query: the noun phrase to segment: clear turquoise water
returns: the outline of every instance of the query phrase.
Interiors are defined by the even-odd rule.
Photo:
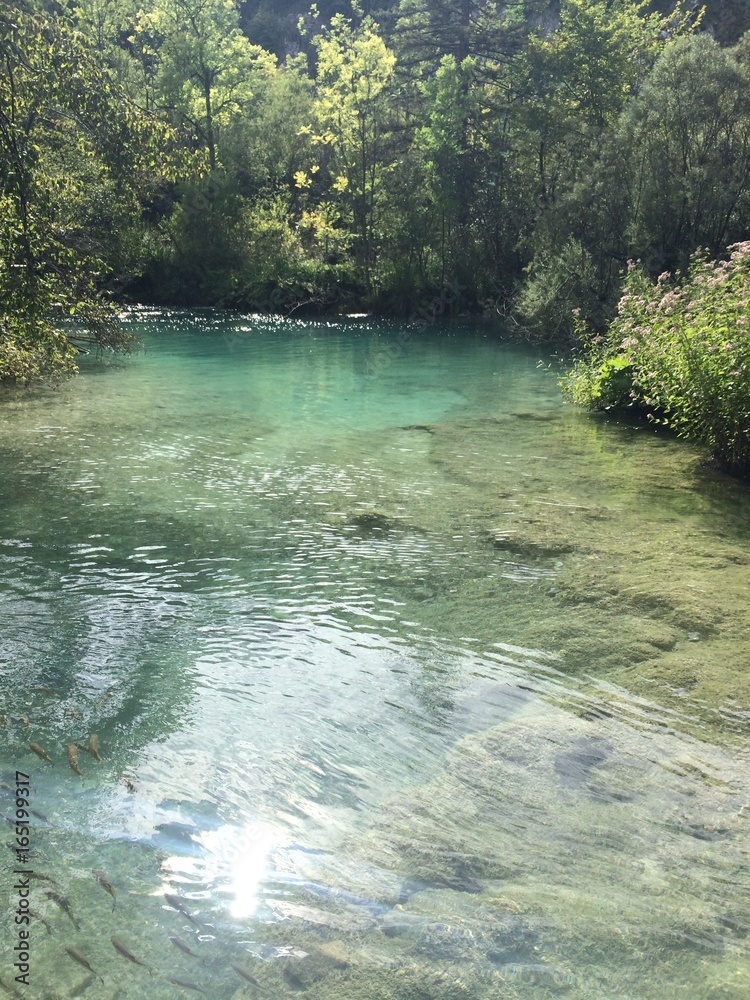
[[[34,882],[32,928],[32,996],[138,997],[191,995],[184,979],[218,1000],[235,996],[336,998],[529,996],[739,998],[750,993],[748,874],[750,783],[747,748],[747,490],[699,467],[697,452],[645,429],[612,426],[568,408],[534,350],[501,343],[472,326],[414,329],[359,320],[313,323],[225,315],[135,312],[127,316],[143,345],[130,359],[84,359],[81,378],[56,390],[9,395],[0,402],[0,678],[6,737],[3,781],[20,768],[32,776],[34,868],[58,882],[81,929]],[[79,749],[80,778],[66,762],[66,746],[98,734],[102,762]],[[13,891],[9,881],[2,982],[12,981]],[[121,938],[152,973],[115,953],[110,935]],[[77,947],[102,978],[93,979],[64,952]],[[90,873],[101,869],[116,891],[116,906]],[[167,903],[165,893],[181,896],[194,923]],[[46,765],[27,748],[32,739],[55,761]],[[169,935],[179,935],[199,957],[176,949]],[[243,980],[231,963],[239,963],[257,982]]]

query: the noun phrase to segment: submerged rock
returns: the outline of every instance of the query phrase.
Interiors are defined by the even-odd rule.
[[[364,532],[381,532],[390,531],[395,525],[391,517],[381,512],[375,511],[368,511],[352,515],[349,519],[350,524]]]
[[[511,416],[517,419],[535,421],[546,422],[558,420],[559,416],[558,412],[545,413],[532,411],[523,411],[519,412],[511,412],[510,416]]]
[[[631,724],[638,707],[612,700],[609,713],[587,718],[541,704],[537,713],[461,739],[447,757],[443,771],[429,784],[409,791],[382,808],[373,829],[348,845],[371,862],[406,874],[405,886],[424,886],[379,921],[382,935],[426,962],[447,962],[486,971],[496,980],[524,991],[532,988],[573,989],[597,956],[603,956],[604,975],[615,985],[621,976],[631,975],[634,950],[644,959],[638,989],[629,984],[622,995],[663,997],[671,994],[641,992],[649,962],[669,960],[669,954],[731,955],[739,930],[750,924],[750,911],[743,893],[747,823],[740,809],[750,790],[750,774],[741,760],[657,726]],[[476,878],[485,884],[479,895],[438,887],[442,879]],[[724,873],[719,883],[708,876],[716,869]]]
[[[529,558],[552,558],[571,553],[575,550],[575,546],[570,540],[563,537],[556,537],[548,532],[541,532],[535,537],[529,533],[511,530],[507,531],[501,531],[491,534],[491,543],[495,548]]]

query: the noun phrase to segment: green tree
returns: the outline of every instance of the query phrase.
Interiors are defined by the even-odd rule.
[[[69,0],[70,14],[76,25],[115,73],[119,82],[132,100],[138,102],[144,109],[152,111],[156,106],[156,78],[158,67],[158,51],[159,39],[154,32],[149,32],[144,21],[143,4],[136,0]]]
[[[437,214],[437,230],[436,235],[439,264],[438,287],[442,288],[450,276],[454,278],[456,266],[461,269],[453,254],[454,248],[460,255],[466,248],[465,230],[470,217],[475,175],[475,160],[471,133],[477,111],[477,91],[472,87],[473,61],[468,57],[459,65],[454,56],[446,55],[442,59],[435,77],[424,84],[427,123],[416,130],[415,141],[422,152],[426,168],[426,187]]]
[[[258,165],[249,149],[251,141],[258,152],[254,128],[259,112],[282,76],[274,56],[251,44],[239,29],[239,12],[233,0],[151,0],[151,5],[137,13],[127,43],[136,54],[147,53],[153,61],[154,107],[192,135],[192,141],[205,155],[209,176],[194,175],[169,194],[171,201],[156,221],[158,237],[151,265],[135,290],[159,301],[186,304],[228,305],[235,302],[246,265],[245,194],[256,192],[268,167],[269,153],[282,153],[281,144],[274,139]]]
[[[92,184],[100,190],[114,183],[123,207],[128,201],[130,212],[138,212],[138,196],[160,170],[159,148],[167,133],[122,99],[85,40],[60,18],[36,13],[25,4],[11,11],[0,10],[0,343],[0,377],[27,380],[36,376],[68,374],[75,369],[73,340],[90,339],[100,344],[122,349],[127,343],[118,325],[107,322],[111,315],[99,291],[106,267],[105,254],[82,223]],[[88,326],[89,333],[66,337],[57,321],[64,315]]]
[[[366,287],[370,288],[376,245],[376,233],[385,180],[390,167],[388,135],[389,131],[388,98],[396,57],[386,46],[372,20],[366,17],[358,27],[341,15],[336,15],[329,26],[314,38],[317,55],[317,77],[314,110],[315,126],[309,129],[313,150],[324,162],[330,186],[326,194],[341,204],[344,212],[351,220],[355,241],[355,252],[363,274]],[[303,188],[313,185],[309,171],[299,171],[296,186]],[[320,163],[310,165],[317,172]]]
[[[233,119],[223,133],[221,155],[229,170],[235,174],[241,194],[247,198],[274,196],[282,191],[288,193],[293,184],[294,173],[308,160],[309,143],[303,128],[311,121],[313,100],[312,93],[313,85],[303,56],[288,57],[284,65],[267,73],[259,74],[253,81],[253,93],[246,105],[244,114]]]
[[[637,94],[659,53],[671,39],[691,29],[692,19],[678,7],[670,16],[648,12],[648,0],[562,0],[559,29],[550,35],[538,34],[531,36],[527,54],[527,88],[524,98],[523,122],[531,144],[527,154],[537,165],[538,198],[543,207],[555,201],[560,186],[585,169],[628,100]]]
[[[630,151],[629,171],[623,178],[628,184],[631,206],[629,237],[631,255],[641,257],[654,274],[684,266],[692,252],[701,245],[717,255],[727,243],[744,236],[750,223],[750,66],[736,57],[739,52],[723,49],[707,35],[678,40],[664,51],[641,93],[623,117],[618,138],[621,147]]]
[[[515,114],[513,145],[527,188],[520,198],[530,212],[528,227],[522,234],[521,247],[528,260],[525,279],[518,300],[520,317],[527,329],[549,336],[569,335],[573,329],[572,307],[580,308],[589,324],[601,329],[616,298],[620,271],[628,257],[627,229],[631,203],[627,189],[628,149],[613,139],[621,113],[645,86],[660,51],[671,44],[671,39],[693,29],[695,20],[678,5],[669,15],[650,12],[644,0],[563,0],[558,31],[531,36],[523,66],[527,79]]]
[[[259,47],[251,44],[240,30],[238,9],[233,0],[156,0],[150,10],[140,12],[132,37],[134,45],[139,39],[158,39],[159,72],[157,81],[162,106],[193,128],[207,152],[210,169],[215,170],[220,163],[219,146],[222,132],[236,117],[241,116],[252,97],[256,78],[275,72],[275,58]]]
[[[429,77],[444,56],[453,56],[459,65],[468,57],[475,59],[480,72],[492,76],[496,65],[504,63],[519,50],[533,23],[549,6],[548,0],[513,0],[507,3],[498,3],[491,0],[401,0],[392,33],[394,47],[399,54],[402,71]]]

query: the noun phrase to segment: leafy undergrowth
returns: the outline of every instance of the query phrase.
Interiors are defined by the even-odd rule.
[[[653,284],[638,267],[631,264],[617,314],[605,338],[594,338],[562,382],[563,390],[573,401],[592,409],[644,408],[650,420],[672,429],[678,436],[707,445],[716,461],[729,472],[747,479],[750,475],[750,241],[732,245],[728,260],[711,261],[703,251],[693,255],[689,276],[664,274]]]

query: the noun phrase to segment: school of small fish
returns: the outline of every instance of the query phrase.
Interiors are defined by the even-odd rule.
[[[81,926],[68,899],[60,890],[59,882],[42,872],[34,871],[29,874],[30,879],[43,883],[40,893],[42,897],[54,904],[67,916],[77,932],[81,932]],[[86,743],[72,741],[66,745],[65,752],[70,769],[82,779],[86,774],[80,770],[78,752],[86,750],[97,763],[104,762],[99,750],[99,739],[97,733],[91,733]],[[64,952],[70,960],[86,971],[89,977],[70,996],[82,995],[96,979],[105,980],[82,951],[72,945],[64,945]],[[132,950],[128,943],[116,934],[112,934],[110,940],[114,951],[129,963],[144,968],[153,976],[154,970]],[[165,892],[164,900],[173,909],[198,929],[202,926],[190,911],[184,897]],[[165,981],[179,989],[209,996],[200,984],[180,976],[164,975]],[[112,899],[112,911],[114,912],[117,900],[115,889],[101,869],[92,869],[93,878]],[[201,957],[189,944],[176,935],[169,935],[170,942],[182,953],[201,962]],[[249,970],[236,961],[229,966],[241,979],[258,987],[259,983]],[[27,741],[28,748],[45,763],[54,765],[54,760],[38,742]],[[42,913],[30,907],[29,915],[44,926],[49,937],[54,935],[53,923]],[[125,774],[119,774],[118,779],[130,793],[137,793],[137,787]],[[24,727],[27,737],[34,725],[26,714],[19,714],[16,718]],[[103,694],[98,703],[96,710],[100,713],[114,692],[110,689]],[[0,978],[0,990],[20,996],[15,985],[9,985]],[[59,692],[39,684],[36,689],[50,696],[61,697]],[[67,713],[78,722],[83,722],[83,717],[76,707],[72,706]],[[15,788],[6,782],[0,782],[0,787],[15,795]],[[13,720],[0,714],[0,726],[7,727]],[[48,824],[47,818],[36,810],[29,810],[41,821]],[[8,842],[7,846],[12,852],[16,852],[16,844]],[[9,825],[15,825],[15,819],[5,817]]]

